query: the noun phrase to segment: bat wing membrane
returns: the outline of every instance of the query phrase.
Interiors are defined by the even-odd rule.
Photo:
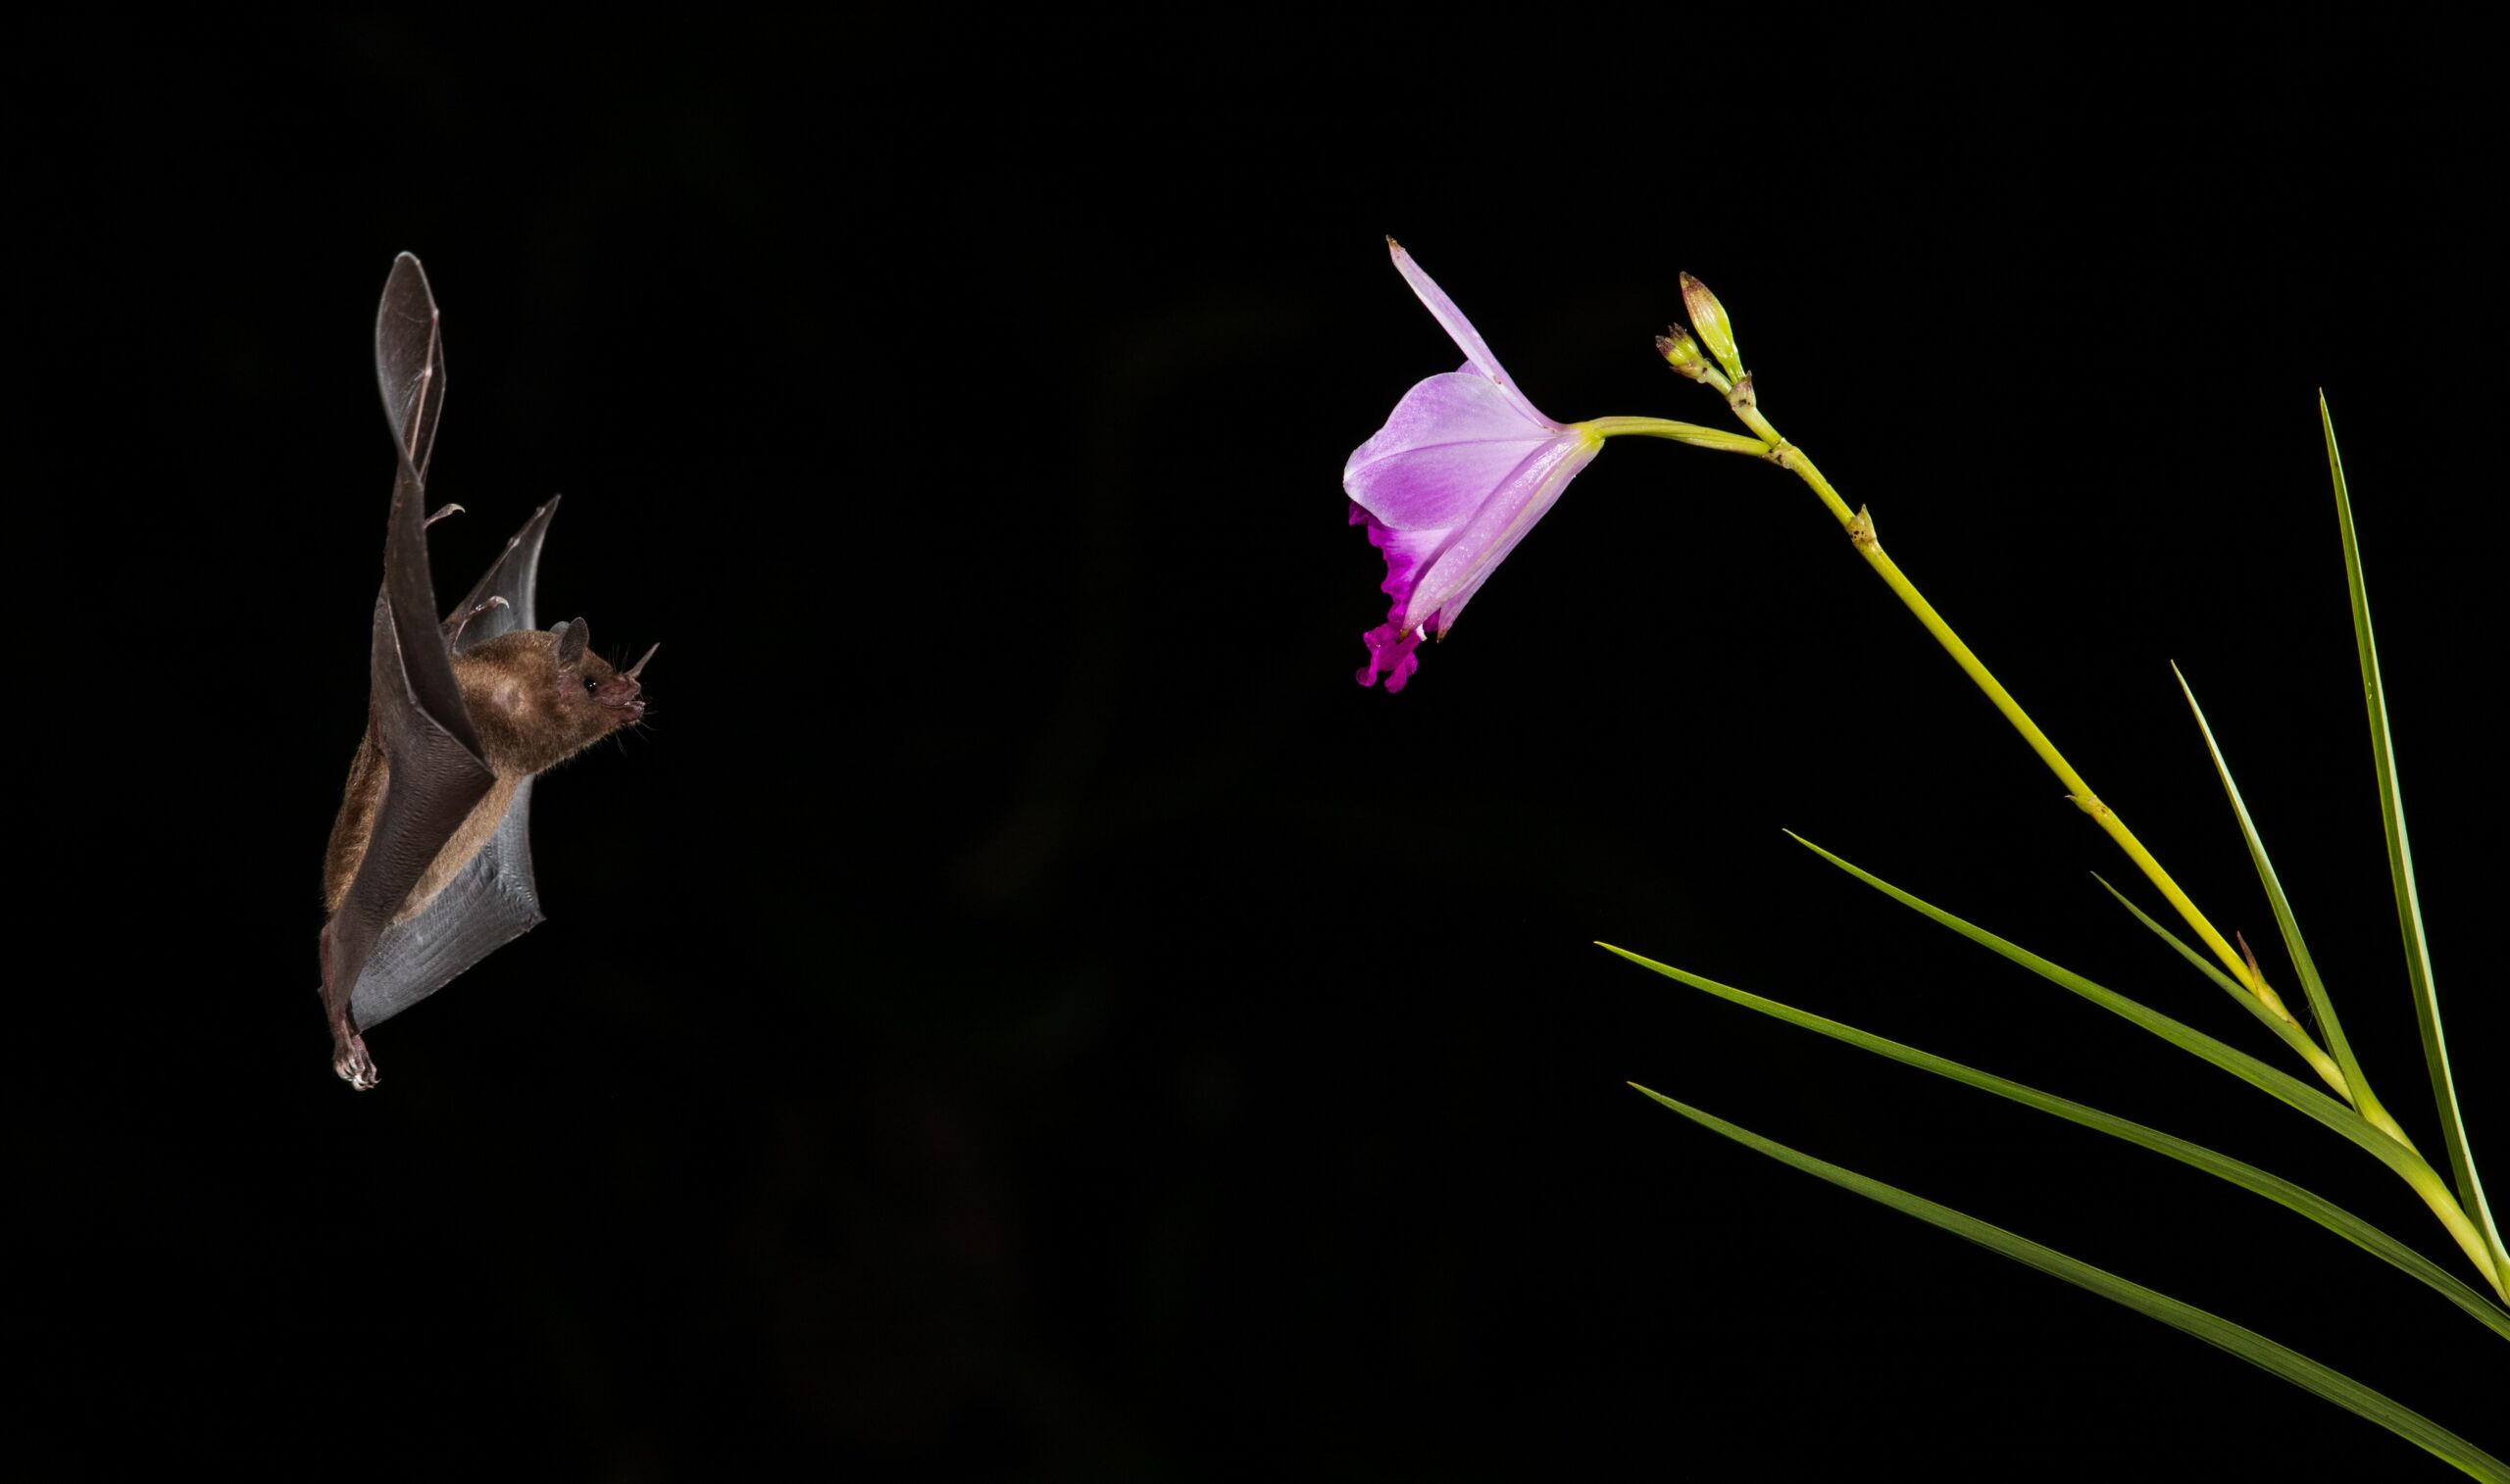
[[[409,919],[388,925],[367,960],[352,998],[352,1011],[360,1031],[369,1029],[434,992],[493,951],[543,920],[529,855],[527,816],[531,779],[520,784],[494,836],[427,908]]]
[[[518,787],[493,837],[469,864],[420,914],[385,927],[365,965],[353,995],[352,1010],[360,1030],[368,1029],[431,994],[487,955],[543,920],[527,838],[531,780],[526,777]],[[447,630],[492,596],[505,598],[505,605],[477,613],[463,625],[457,647],[465,652],[506,631],[535,627],[536,567],[545,533],[558,502],[554,499],[534,513],[466,597],[443,621]]]
[[[377,383],[396,444],[397,475],[387,530],[383,582],[374,616],[370,672],[375,731],[390,767],[366,853],[326,936],[326,998],[346,987],[349,1015],[361,1030],[423,999],[489,952],[540,920],[527,847],[528,781],[520,787],[489,845],[420,915],[395,922],[420,878],[494,782],[462,695],[436,616],[425,536],[425,474],[446,388],[437,310],[419,260],[405,253],[396,261],[376,315]],[[492,626],[463,635],[465,648],[530,620],[538,549],[552,507],[542,507],[474,591],[465,608],[493,593],[509,604],[482,616]]]
[[[545,533],[560,501],[555,496],[533,514],[465,598],[445,618],[444,628],[449,632],[459,624],[461,632],[454,648],[465,653],[506,632],[538,627],[535,615],[537,563]],[[481,611],[481,605],[496,597],[506,600],[503,606]]]
[[[416,257],[405,252],[397,257],[377,309],[376,363],[379,387],[395,439],[423,481],[427,470],[443,401],[445,376],[438,311],[423,268]]]

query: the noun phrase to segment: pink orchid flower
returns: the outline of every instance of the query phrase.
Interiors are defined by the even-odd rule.
[[[1381,589],[1392,599],[1386,621],[1363,636],[1371,654],[1356,678],[1365,687],[1383,673],[1387,692],[1399,692],[1419,665],[1415,650],[1425,630],[1442,639],[1475,593],[1602,447],[1606,431],[1591,423],[1560,423],[1546,417],[1518,389],[1466,317],[1391,237],[1387,239],[1394,265],[1467,358],[1461,371],[1430,376],[1407,391],[1381,429],[1352,453],[1342,477],[1354,523],[1366,522],[1370,541],[1383,553],[1388,570]]]

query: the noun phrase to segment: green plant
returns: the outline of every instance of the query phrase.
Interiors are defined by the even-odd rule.
[[[1814,464],[1759,412],[1723,312],[1702,284],[1683,275],[1695,328],[1659,341],[1674,369],[1719,392],[1762,444],[1760,455],[1799,474],[1848,532],[1855,549],[2066,786],[2069,798],[2109,835],[2203,946],[2191,947],[2103,880],[2126,909],[2260,1020],[2325,1085],[2323,1089],[2013,944],[1804,840],[1822,858],[1919,913],[2237,1076],[2354,1143],[2409,1184],[2476,1271],[2488,1296],[2367,1221],[2274,1174],[2157,1130],[1604,944],[1610,951],[1690,986],[1813,1031],[2023,1104],[2176,1159],[2302,1213],[2424,1283],[2510,1342],[2510,1262],[2484,1193],[2460,1113],[2422,919],[2349,493],[2325,398],[2319,406],[2339,521],[2398,925],[2434,1103],[2443,1134],[2446,1177],[2416,1146],[2379,1099],[2350,1045],[2253,820],[2192,691],[2180,681],[2232,806],[2318,1033],[2303,1025],[2273,987],[2244,940],[2235,949],[1885,553],[1869,513],[1850,509]],[[1782,1146],[1649,1088],[1646,1096],[1735,1141],[2182,1329],[2369,1418],[2478,1478],[2510,1479],[2510,1465],[2403,1406],[2264,1336],[1971,1216]]]

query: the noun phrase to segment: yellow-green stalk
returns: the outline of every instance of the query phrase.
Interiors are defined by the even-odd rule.
[[[1685,273],[1681,281],[1697,339],[1679,330],[1657,342],[1673,369],[1722,393],[1740,421],[1761,441],[1762,456],[1800,476],[1848,533],[1854,548],[2069,790],[2066,796],[2108,834],[2225,966],[2275,1015],[2295,1027],[2298,1023],[2265,977],[2217,929],[2114,810],[2105,804],[2025,710],[1929,602],[1883,549],[1869,513],[1851,509],[1810,458],[1782,434],[1759,410],[1750,376],[1742,372],[1730,319],[1707,286]],[[2313,1072],[2385,1133],[2410,1149],[2411,1142],[2376,1100],[2357,1097],[2341,1069],[2303,1030],[2298,1047]],[[1701,362],[1700,345],[1704,343],[1730,376]]]

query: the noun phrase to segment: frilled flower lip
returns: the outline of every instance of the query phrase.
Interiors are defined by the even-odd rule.
[[[1427,377],[1406,392],[1382,428],[1351,454],[1342,478],[1354,523],[1363,523],[1388,565],[1382,589],[1391,599],[1388,619],[1364,637],[1372,653],[1356,678],[1364,686],[1384,674],[1388,691],[1399,691],[1419,665],[1415,650],[1425,630],[1442,638],[1475,593],[1601,447],[1601,435],[1582,424],[1559,424],[1526,399],[1454,302],[1389,238],[1394,265],[1468,359],[1459,371]]]

